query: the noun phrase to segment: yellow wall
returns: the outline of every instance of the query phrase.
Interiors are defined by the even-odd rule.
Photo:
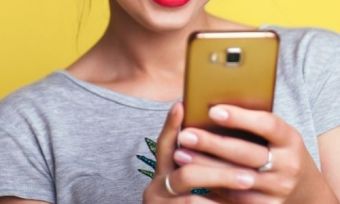
[[[56,1],[36,0],[25,1],[19,0],[1,1],[0,12],[0,98],[6,95],[10,92],[22,86],[40,78],[53,70],[66,67],[94,43],[101,35],[105,28],[109,15],[107,7],[107,0],[92,0],[91,12],[89,12],[88,7],[84,0],[60,0]],[[208,10],[222,17],[254,25],[269,24],[274,24],[292,26],[314,26],[326,28],[340,32],[340,0],[322,0],[317,1],[305,0],[211,0],[211,2],[207,7]],[[84,16],[85,22],[81,27],[80,32],[79,41],[77,41],[78,26],[81,16],[80,11],[82,7],[86,8]]]

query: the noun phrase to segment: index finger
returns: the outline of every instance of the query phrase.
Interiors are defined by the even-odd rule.
[[[239,107],[228,105],[218,105],[211,108],[209,113],[210,118],[214,120],[218,124],[224,127],[243,130],[248,131],[260,136],[267,140],[273,145],[282,146],[289,144],[294,141],[294,138],[298,135],[297,131],[286,123],[281,119],[273,114],[268,112],[244,109]]]

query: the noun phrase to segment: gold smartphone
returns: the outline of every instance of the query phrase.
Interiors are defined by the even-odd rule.
[[[208,116],[208,112],[210,107],[217,104],[232,104],[243,108],[257,110],[272,111],[276,76],[276,70],[279,46],[279,36],[273,31],[243,31],[239,32],[200,32],[194,33],[190,36],[188,44],[184,94],[184,115],[183,128],[190,127],[194,127],[204,129],[219,134],[240,138],[263,145],[267,145],[267,141],[260,137],[249,132],[239,130],[222,128],[212,121]]]

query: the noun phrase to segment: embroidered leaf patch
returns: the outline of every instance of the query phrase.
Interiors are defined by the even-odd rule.
[[[154,176],[154,172],[146,170],[140,169],[138,169],[139,172],[151,178],[152,180]]]
[[[156,169],[156,166],[157,164],[155,160],[153,160],[141,155],[137,155],[136,157],[140,160],[146,164],[154,170]],[[145,138],[145,141],[151,153],[156,157],[157,147],[157,143],[154,141],[148,138]],[[191,191],[192,194],[200,195],[204,195],[208,193],[210,191],[204,188],[196,188]],[[151,178],[152,179],[154,178],[155,172],[143,169],[138,169],[139,172],[146,176]]]
[[[149,148],[149,149],[156,158],[157,146],[156,142],[155,142],[152,140],[148,138],[145,138],[145,140]]]
[[[153,169],[155,170],[156,168],[156,161],[155,161],[144,156],[138,155],[137,154],[137,158],[142,161]]]

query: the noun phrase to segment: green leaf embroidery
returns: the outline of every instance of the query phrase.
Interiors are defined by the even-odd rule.
[[[151,178],[152,180],[154,176],[154,172],[142,169],[138,169],[139,172]]]
[[[156,168],[156,161],[153,160],[141,155],[137,155],[137,158],[142,161],[153,169],[155,170]]]
[[[155,160],[153,160],[141,155],[137,155],[137,158],[142,161],[149,166],[154,170],[156,169],[156,164],[157,164]],[[145,138],[145,142],[146,142],[148,147],[152,154],[156,157],[157,145],[157,143],[152,140],[148,138]],[[196,188],[191,191],[192,194],[200,195],[204,195],[209,193],[209,190],[208,190],[204,188]],[[139,172],[153,179],[155,172],[143,169],[138,169]]]
[[[145,140],[149,148],[149,149],[156,158],[157,144],[157,143],[152,140],[148,138],[145,138]]]

